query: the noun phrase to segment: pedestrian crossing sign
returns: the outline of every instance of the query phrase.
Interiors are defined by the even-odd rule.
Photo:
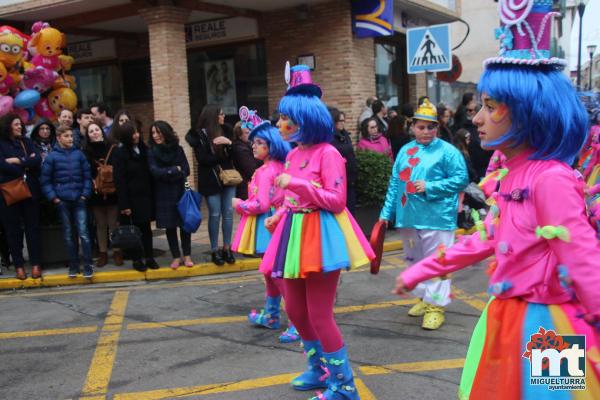
[[[442,24],[423,27],[413,28],[407,30],[407,59],[408,73],[413,74],[423,72],[428,72],[447,71],[452,69],[452,58],[450,40],[450,28],[449,24]]]

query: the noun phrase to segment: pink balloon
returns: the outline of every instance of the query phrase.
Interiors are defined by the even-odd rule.
[[[47,98],[43,98],[35,105],[34,109],[35,113],[39,116],[46,119],[52,120],[52,121],[56,119],[56,115],[55,114],[50,107]]]
[[[0,99],[0,116],[6,115],[13,107],[13,98],[9,96],[1,96]]]
[[[30,112],[27,111],[29,110],[18,108],[14,108],[13,111],[14,112],[20,117],[23,122],[23,123],[27,124],[29,122],[30,118]]]

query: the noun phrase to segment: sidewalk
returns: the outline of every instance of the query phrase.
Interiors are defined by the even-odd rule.
[[[14,267],[8,270],[3,269],[4,274],[0,276],[0,290],[89,284],[119,282],[181,278],[239,272],[258,269],[260,258],[237,254],[236,263],[231,265],[217,266],[210,261],[210,246],[207,227],[208,211],[203,203],[202,210],[203,220],[198,232],[192,235],[192,258],[196,265],[190,268],[182,266],[173,271],[169,266],[172,260],[164,231],[160,229],[154,229],[153,233],[154,237],[153,244],[156,262],[162,267],[156,270],[148,270],[142,273],[133,269],[130,260],[126,260],[124,265],[119,267],[111,264],[112,260],[109,253],[109,264],[102,268],[96,268],[93,279],[85,279],[80,275],[76,278],[67,278],[68,267],[64,266],[53,266],[44,270],[44,276],[40,279],[29,278],[23,281],[14,278]],[[389,230],[386,235],[384,251],[400,250],[402,246],[397,231]],[[239,215],[234,212],[234,234],[240,219]],[[464,230],[458,230],[456,234],[464,234]],[[30,274],[30,268],[26,267],[28,274]],[[221,231],[219,244],[222,243]]]

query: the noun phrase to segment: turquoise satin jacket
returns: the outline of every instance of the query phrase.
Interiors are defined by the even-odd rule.
[[[427,146],[419,144],[414,140],[402,147],[397,156],[390,179],[385,201],[379,217],[389,221],[395,221],[395,226],[399,228],[409,228],[435,230],[455,230],[458,210],[458,194],[465,189],[469,182],[467,168],[462,154],[452,145],[440,139],[436,138]],[[425,193],[415,193],[413,181],[425,180]]]

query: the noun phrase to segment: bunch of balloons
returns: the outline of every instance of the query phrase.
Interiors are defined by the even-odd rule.
[[[74,62],[72,57],[62,54],[62,50],[66,46],[65,35],[47,23],[39,21],[32,25],[30,36],[25,34],[10,26],[0,26],[0,117],[12,111],[17,113],[26,123],[32,123],[37,118],[43,118],[55,121],[62,110],[68,109],[75,113],[77,102],[77,97],[74,90],[76,86],[74,77],[69,72]]]

